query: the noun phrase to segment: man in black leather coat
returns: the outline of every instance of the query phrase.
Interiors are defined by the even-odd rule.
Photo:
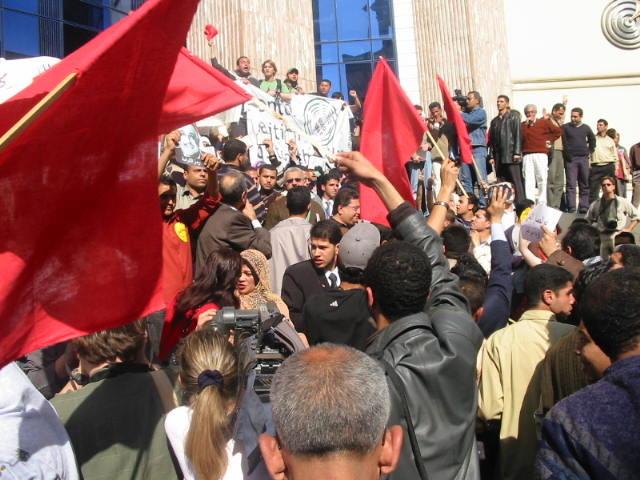
[[[429,220],[433,228],[426,224],[423,217],[401,197],[388,180],[359,153],[352,152],[337,155],[340,168],[353,174],[363,183],[375,189],[390,212],[388,218],[395,232],[404,241],[380,247],[370,261],[365,272],[368,300],[378,329],[366,351],[386,366],[392,403],[390,425],[401,424],[406,432],[398,469],[388,477],[394,479],[480,479],[475,439],[475,420],[477,408],[476,359],[483,335],[470,316],[468,303],[458,286],[457,277],[450,273],[437,230],[441,230],[448,209],[442,199],[449,197],[455,187],[458,169],[448,158],[443,164],[441,189]],[[415,442],[411,438],[410,431],[415,433]]]
[[[509,97],[505,95],[499,95],[497,101],[498,115],[491,121],[489,131],[489,157],[492,161],[497,177],[514,184],[516,202],[524,201],[525,197],[522,173],[522,150],[521,127],[521,117],[518,111],[512,110],[509,105]]]

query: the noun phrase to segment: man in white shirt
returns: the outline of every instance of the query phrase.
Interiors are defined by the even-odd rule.
[[[599,198],[602,179],[607,176],[615,178],[615,167],[617,160],[617,149],[614,140],[607,135],[608,123],[604,118],[597,121],[596,145],[591,157],[589,176],[589,203],[592,203]]]
[[[471,222],[471,234],[473,255],[487,273],[489,273],[491,268],[491,250],[490,245],[492,233],[492,226],[490,216],[486,209],[481,208],[476,211]]]

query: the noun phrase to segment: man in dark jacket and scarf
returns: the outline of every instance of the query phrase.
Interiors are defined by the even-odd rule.
[[[515,189],[516,203],[525,200],[524,187],[522,176],[521,119],[519,112],[510,109],[508,95],[499,95],[497,101],[498,115],[491,121],[489,131],[489,158],[493,160],[493,165],[497,176],[513,184]]]
[[[394,479],[480,479],[475,440],[475,418],[477,407],[477,390],[475,380],[476,356],[482,341],[482,334],[470,316],[468,303],[458,286],[457,277],[450,273],[437,229],[442,227],[447,211],[443,198],[449,198],[455,186],[459,168],[446,158],[442,168],[442,185],[427,226],[422,216],[401,197],[390,182],[358,152],[337,154],[339,168],[351,173],[363,183],[375,189],[389,211],[388,218],[395,234],[404,240],[382,246],[374,253],[365,270],[364,278],[370,307],[378,329],[367,348],[367,353],[380,360],[385,368],[392,401],[390,425],[402,425],[405,431],[403,449],[397,470],[388,477]]]

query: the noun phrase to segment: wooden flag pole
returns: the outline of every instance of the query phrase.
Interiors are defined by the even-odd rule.
[[[70,74],[66,77],[40,101],[33,107],[0,138],[0,152],[13,140],[17,137],[32,123],[54,102],[72,85],[77,76],[76,72]]]
[[[448,156],[445,156],[441,149],[430,132],[428,127],[426,131],[429,139],[433,144],[436,149],[443,160],[448,158]],[[461,191],[463,195],[463,196],[467,197],[468,195],[466,191],[461,183],[459,179],[457,179],[456,182],[458,187]]]

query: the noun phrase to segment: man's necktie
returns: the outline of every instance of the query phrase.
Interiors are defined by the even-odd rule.
[[[337,275],[336,277],[335,273],[330,273],[328,277],[329,281],[329,285],[332,289],[336,288],[337,284]]]

